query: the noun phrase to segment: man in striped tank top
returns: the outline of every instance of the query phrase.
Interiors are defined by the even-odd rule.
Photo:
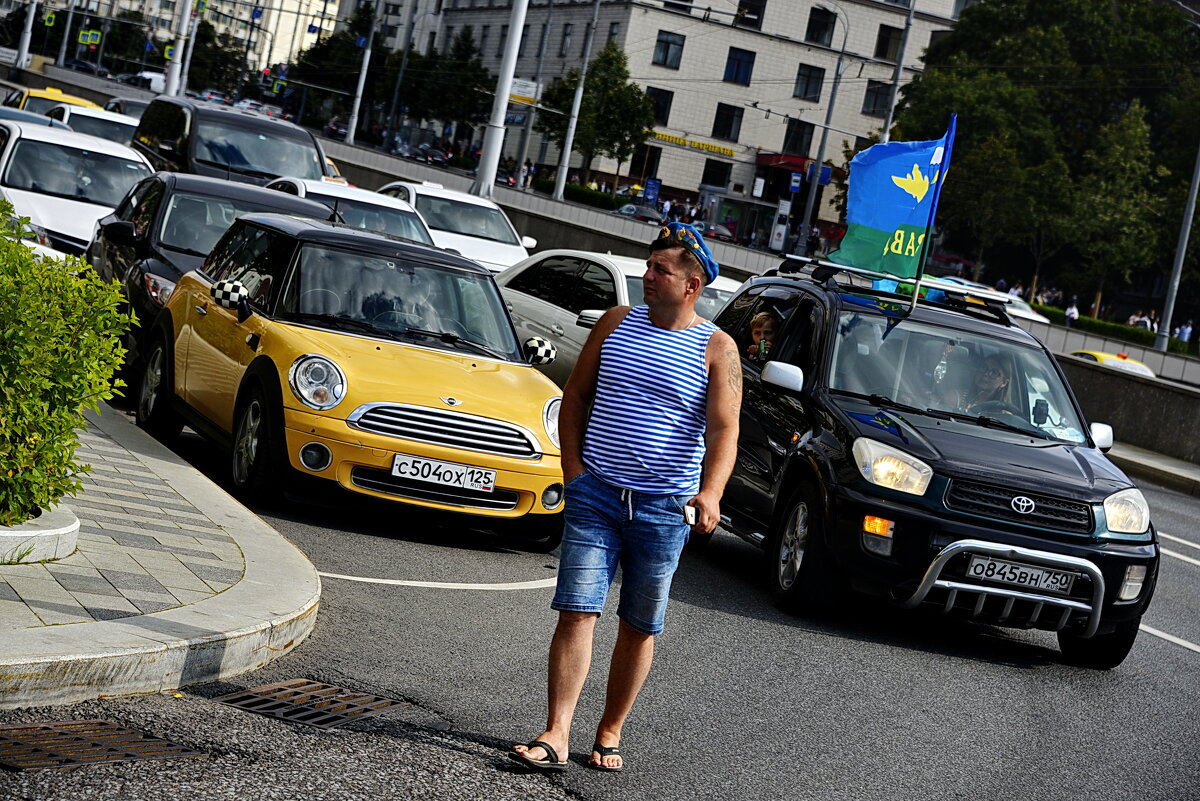
[[[719,267],[696,230],[685,223],[668,223],[652,244],[643,281],[645,306],[612,308],[593,328],[564,391],[560,417],[561,459],[567,487],[566,518],[556,593],[551,606],[560,613],[549,651],[547,728],[536,740],[514,747],[509,756],[530,769],[549,772],[566,768],[571,724],[591,661],[593,633],[619,564],[622,572],[617,640],[612,657],[605,704],[588,765],[611,772],[625,766],[618,747],[624,723],[651,667],[655,638],[662,630],[671,580],[690,530],[710,533],[720,520],[719,502],[735,462],[742,378],[739,354],[731,337],[695,313],[695,303],[705,285],[715,280]]]

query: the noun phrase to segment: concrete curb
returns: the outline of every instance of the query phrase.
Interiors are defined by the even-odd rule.
[[[1131,477],[1147,479],[1187,494],[1200,497],[1200,476],[1180,472],[1168,464],[1159,464],[1122,453],[1114,453],[1110,451],[1106,456]]]
[[[121,412],[105,407],[100,415],[88,413],[88,423],[113,439],[149,470],[167,481],[177,492],[227,530],[243,553],[245,567],[242,579],[223,592],[199,602],[154,613],[111,620],[5,631],[0,647],[0,709],[70,703],[102,697],[165,691],[195,683],[217,680],[262,667],[302,643],[316,622],[321,584],[315,568],[295,546],[176,455],[129,422]]]

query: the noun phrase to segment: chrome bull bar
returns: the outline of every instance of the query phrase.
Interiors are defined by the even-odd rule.
[[[987,597],[1005,598],[1006,602],[1000,618],[1002,625],[1017,600],[1033,602],[1036,606],[1029,622],[1036,623],[1044,607],[1049,606],[1062,611],[1054,630],[1063,630],[1073,613],[1087,614],[1088,621],[1082,637],[1087,638],[1095,634],[1099,625],[1105,589],[1104,577],[1098,567],[1090,561],[1082,558],[984,541],[969,539],[954,542],[943,548],[932,562],[914,594],[899,605],[905,608],[913,608],[921,604],[934,588],[947,589],[948,595],[944,611],[951,611],[960,592],[978,594],[973,615],[979,616]],[[975,584],[941,578],[942,572],[952,559],[963,554],[972,554],[1040,565],[1087,575],[1092,583],[1091,603],[991,585]]]

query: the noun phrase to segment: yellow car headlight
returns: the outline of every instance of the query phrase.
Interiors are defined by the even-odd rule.
[[[924,494],[932,477],[932,469],[922,461],[900,450],[877,441],[865,438],[857,438],[853,444],[852,449],[858,469],[866,480],[876,485],[920,496]]]
[[[327,410],[333,408],[345,397],[347,384],[345,376],[337,365],[326,357],[315,354],[307,354],[296,359],[289,371],[289,383],[296,397],[309,407],[319,410]]]
[[[553,444],[556,448],[560,448],[559,427],[559,414],[562,400],[561,396],[557,396],[548,401],[544,408],[543,414],[544,422],[544,426],[548,436]]]
[[[1109,531],[1117,533],[1142,533],[1148,530],[1150,522],[1150,514],[1148,505],[1142,493],[1137,488],[1129,488],[1110,495],[1103,503]]]

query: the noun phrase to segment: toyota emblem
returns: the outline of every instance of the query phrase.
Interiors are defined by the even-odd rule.
[[[1035,502],[1030,498],[1026,496],[1017,496],[1011,499],[1011,506],[1017,513],[1025,515],[1033,512],[1036,506]]]
[[[439,399],[451,407],[455,407],[464,402],[453,397],[442,397]]]

